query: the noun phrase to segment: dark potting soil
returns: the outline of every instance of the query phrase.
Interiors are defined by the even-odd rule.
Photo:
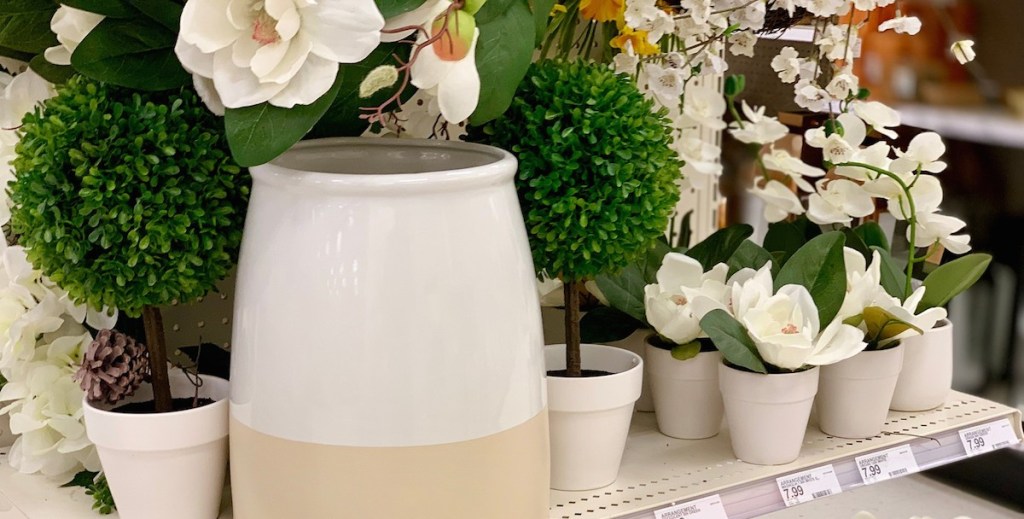
[[[591,370],[583,369],[582,372],[582,378],[599,377],[612,375],[615,373],[599,370]],[[566,374],[567,370],[556,370],[548,371],[547,374],[548,376],[559,377],[563,377],[568,378]]]
[[[129,414],[155,414],[155,401],[146,401],[144,402],[136,402],[122,405],[111,410],[114,412]],[[175,398],[173,401],[173,411],[182,411],[205,406],[214,403],[214,400],[207,398],[199,398],[194,408],[193,405],[193,398]]]

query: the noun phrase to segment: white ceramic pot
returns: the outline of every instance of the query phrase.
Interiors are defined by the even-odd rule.
[[[532,258],[514,183],[516,160],[508,153],[492,147],[459,142],[386,139],[329,139],[304,141],[269,164],[252,168],[253,184],[239,261],[232,345],[231,461],[234,514],[245,519],[334,519],[343,510],[346,517],[542,518],[549,514],[549,461],[541,319]]]
[[[635,410],[641,412],[654,412],[655,410],[650,383],[650,367],[646,360],[646,340],[653,330],[646,328],[641,328],[622,340],[609,343],[606,345],[622,348],[637,354],[645,361],[644,372],[641,393],[639,398],[635,404]]]
[[[719,365],[719,380],[725,408],[725,413],[733,451],[740,460],[759,465],[779,465],[789,463],[798,458],[805,434],[811,409],[818,385],[819,367],[795,373],[779,374],[760,374],[735,369],[723,363]]]
[[[865,351],[838,363],[821,367],[818,393],[816,398],[819,427],[825,434],[845,438],[868,438],[880,434],[887,417],[898,377],[903,363],[904,346],[899,346],[879,351]]]
[[[585,378],[547,377],[547,382],[551,427],[551,488],[572,491],[587,490],[608,486],[617,478],[635,403],[640,394],[643,374],[643,362],[639,355],[623,349],[602,345],[585,344],[580,346],[583,369],[606,371],[613,375]],[[565,369],[565,345],[550,345],[545,348],[546,365],[549,371]]]
[[[719,384],[719,365],[723,362],[719,351],[702,352],[692,359],[681,361],[672,357],[671,352],[647,343],[645,360],[646,370],[649,375],[658,428],[666,436],[683,439],[702,439],[717,435],[721,428],[724,409]]]
[[[215,403],[195,409],[159,414],[128,414],[109,411],[125,403],[151,401],[153,397],[151,385],[143,385],[133,396],[114,406],[95,404],[85,401],[83,407],[88,437],[95,445],[120,517],[124,519],[216,519],[219,515],[228,458],[228,408],[229,386],[227,380],[205,375],[199,392],[200,398],[211,398]],[[194,386],[182,372],[173,369],[170,375],[172,397],[177,398],[191,398],[194,394]]]
[[[16,438],[16,437],[10,430],[10,419],[9,414],[0,415],[0,449],[5,449],[13,444]]]
[[[935,327],[921,335],[903,339],[904,351],[903,368],[898,379],[890,408],[899,411],[923,411],[933,409],[944,404],[951,390],[953,366],[953,324],[945,319]]]

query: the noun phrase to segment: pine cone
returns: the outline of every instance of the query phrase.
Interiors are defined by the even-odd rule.
[[[90,401],[114,404],[134,393],[148,375],[149,369],[148,353],[144,345],[132,338],[115,330],[104,329],[98,333],[86,352],[81,366],[75,376]]]

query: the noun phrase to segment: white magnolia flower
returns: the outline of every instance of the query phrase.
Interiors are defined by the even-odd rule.
[[[665,67],[656,63],[645,63],[643,69],[647,77],[647,83],[651,91],[660,104],[667,107],[678,106],[683,93],[686,82],[687,76],[681,69],[670,67]]]
[[[954,235],[966,226],[965,222],[957,218],[936,213],[919,213],[917,219],[917,229],[915,247],[928,247],[937,242],[954,254],[963,254],[971,250],[970,236],[965,234]],[[910,230],[908,227],[907,233],[908,241],[910,238]]]
[[[800,60],[798,52],[792,47],[787,46],[782,49],[779,55],[775,56],[771,63],[771,67],[779,76],[784,83],[792,83],[796,82],[801,70],[802,61]]]
[[[645,307],[647,320],[660,335],[678,344],[685,344],[705,335],[700,328],[700,319],[690,302],[699,297],[715,301],[724,301],[726,294],[726,277],[729,267],[724,264],[716,265],[712,270],[705,273],[700,263],[694,259],[680,253],[669,253],[665,257],[657,273],[657,283],[645,286]]]
[[[815,188],[803,177],[810,177],[814,178],[823,177],[826,172],[822,169],[811,166],[784,150],[780,149],[772,149],[770,153],[763,155],[762,159],[767,169],[785,174],[793,180],[799,189],[806,192],[812,192]]]
[[[317,2],[310,0],[190,0],[185,4],[180,23],[181,27],[175,50],[184,67],[193,73],[211,80],[225,107],[237,108],[269,102],[273,105],[286,108],[313,103],[331,88],[335,81],[340,63],[358,63],[377,47],[384,21],[373,0],[351,0],[344,2]]]
[[[919,32],[922,26],[921,22],[916,16],[901,16],[885,21],[879,25],[879,31],[882,32],[892,30],[897,33],[915,35]]]
[[[799,215],[804,213],[804,208],[796,194],[787,186],[776,180],[769,180],[762,186],[755,186],[748,191],[763,201],[765,205],[764,210],[764,217],[770,223],[782,221],[790,215]]]
[[[50,22],[51,29],[56,35],[59,45],[45,49],[44,56],[46,60],[56,65],[70,65],[72,55],[77,47],[94,28],[103,20],[104,16],[66,6],[61,4],[54,14]]]
[[[893,297],[884,292],[879,294],[879,298],[875,302],[875,306],[880,306],[884,308],[899,320],[910,324],[925,332],[933,328],[941,321],[947,317],[947,312],[945,308],[941,307],[930,308],[918,313],[917,309],[926,292],[926,287],[922,286],[915,290],[905,301],[901,302],[898,298]],[[912,330],[896,335],[895,339],[900,339],[918,334]]]
[[[873,251],[872,260],[869,268],[863,255],[859,252],[848,247],[844,247],[844,261],[846,269],[846,294],[841,308],[836,317],[837,320],[844,320],[853,316],[862,314],[865,308],[875,305],[880,300],[888,296],[881,284],[881,260],[880,255],[877,251]]]
[[[729,39],[729,49],[732,54],[738,56],[743,56],[754,57],[755,50],[755,46],[758,40],[757,36],[754,32],[746,31],[733,34]],[[764,4],[759,4],[763,7]]]
[[[898,135],[890,127],[898,127],[901,123],[899,112],[880,102],[874,101],[869,102],[857,100],[850,103],[850,108],[855,115],[861,119],[874,130],[883,135],[891,139],[895,139]]]
[[[947,164],[939,160],[944,155],[946,148],[940,136],[934,132],[926,132],[918,135],[912,139],[906,151],[895,150],[897,157],[891,165],[892,171],[896,173],[906,173],[920,170],[932,173],[938,173],[946,170]]]
[[[742,110],[747,121],[741,127],[739,122],[734,122],[729,131],[732,136],[741,142],[748,144],[771,144],[788,135],[789,131],[785,125],[779,122],[777,118],[764,115],[765,111],[765,106],[753,110],[744,99],[742,103]]]
[[[857,183],[844,179],[823,179],[817,183],[817,192],[810,194],[808,200],[807,218],[818,225],[837,224],[849,225],[853,218],[860,218],[872,214],[875,210],[874,202],[871,196]]]
[[[460,123],[466,120],[477,107],[480,91],[480,80],[475,61],[476,46],[479,36],[479,29],[475,29],[468,53],[461,59],[453,61],[442,59],[435,51],[435,47],[431,46],[422,50],[417,60],[413,63],[411,71],[413,85],[421,89],[430,89],[436,92],[441,113],[446,120],[452,123]],[[422,43],[427,37],[421,32],[417,42]]]
[[[724,97],[718,90],[705,86],[697,86],[693,81],[686,87],[682,113],[692,121],[710,130],[723,130],[726,125],[722,119],[727,107]]]
[[[973,51],[974,41],[965,39],[953,43],[951,47],[951,52],[960,64],[965,64],[974,60],[976,56],[974,49]]]

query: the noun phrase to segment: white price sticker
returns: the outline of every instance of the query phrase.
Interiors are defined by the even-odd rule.
[[[887,480],[904,475],[919,472],[919,467],[909,444],[894,448],[862,456],[855,458],[862,480],[866,484],[871,484]]]
[[[708,497],[676,505],[655,511],[655,519],[728,519],[720,496],[716,494]]]
[[[1009,418],[999,421],[960,430],[959,434],[964,448],[969,456],[985,453],[1018,443],[1018,439]]]
[[[781,477],[776,480],[779,491],[787,507],[814,500],[820,498],[841,493],[842,489],[838,481],[832,465],[827,465],[801,472]]]

